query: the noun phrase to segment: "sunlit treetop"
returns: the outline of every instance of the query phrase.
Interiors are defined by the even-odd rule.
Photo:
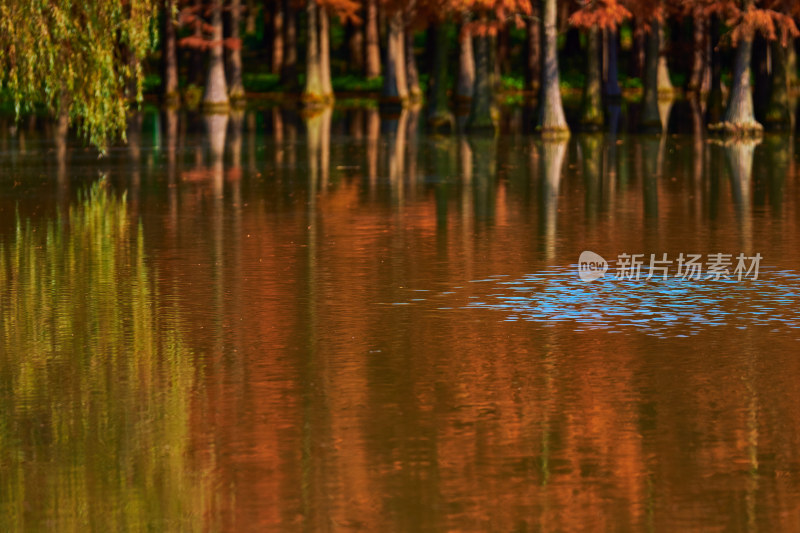
[[[630,11],[617,0],[578,0],[578,9],[570,16],[569,21],[571,25],[583,28],[591,28],[596,27],[602,29],[609,29],[613,30],[625,20],[632,16]]]
[[[87,1],[83,0],[0,0],[0,88],[6,97],[13,99],[18,113],[33,103],[44,105],[54,116],[64,111],[91,143],[103,150],[111,138],[123,137],[130,100],[140,101],[143,76],[139,62],[155,44],[158,0]]]

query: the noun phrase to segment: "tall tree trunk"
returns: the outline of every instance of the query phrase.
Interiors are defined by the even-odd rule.
[[[179,88],[177,54],[177,45],[176,30],[174,18],[174,11],[175,7],[174,0],[164,0],[163,6],[164,10],[163,45],[162,57],[163,65],[163,80],[162,95],[164,104],[168,107],[175,107],[179,102]]]
[[[560,90],[558,59],[557,55],[556,0],[542,0],[542,32],[544,36],[543,45],[544,64],[542,71],[540,106],[540,115],[538,129],[542,135],[559,137],[569,133],[569,129],[565,118]]]
[[[800,84],[800,80],[798,77],[798,67],[796,45],[796,39],[790,36],[788,38],[788,45],[786,50],[787,58],[786,63],[788,83],[790,88],[796,87]]]
[[[328,102],[332,102],[333,98],[332,79],[330,61],[330,28],[329,15],[326,7],[319,7],[319,33],[320,75],[324,98]]]
[[[710,50],[710,86],[706,114],[706,122],[710,124],[715,124],[721,122],[724,109],[723,104],[722,83],[721,79],[722,71],[722,65],[719,51],[717,47],[720,36],[720,21],[718,15],[712,15],[709,24],[709,34],[711,43]]]
[[[283,60],[280,79],[281,85],[288,90],[291,91],[298,89],[298,67],[297,36],[297,12],[291,6],[291,0],[278,0],[282,2],[283,26],[284,30],[283,39]]]
[[[205,53],[200,47],[190,49],[190,58],[187,75],[187,82],[189,85],[202,86],[204,81],[204,75]],[[194,25],[192,37],[196,40],[203,40],[203,32],[202,28],[203,22],[201,16],[204,7],[203,0],[195,0],[193,8],[194,8],[196,19]]]
[[[240,100],[244,98],[244,90],[242,78],[242,69],[241,46],[240,34],[241,12],[241,0],[230,0],[230,41],[232,45],[228,47],[228,60],[227,64],[228,70],[228,86],[230,98],[234,100]]]
[[[745,34],[739,40],[736,53],[731,89],[728,104],[723,120],[723,129],[730,133],[749,134],[762,130],[762,126],[755,120],[750,80],[750,65],[753,39],[751,34]],[[745,7],[752,5],[750,0]]]
[[[541,24],[539,18],[539,2],[533,1],[531,4],[532,11],[531,16],[526,22],[525,81],[525,90],[536,92],[539,88],[541,77]]]
[[[447,81],[447,71],[449,48],[448,32],[449,24],[440,22],[433,25],[429,28],[429,42],[433,42],[433,61],[428,92],[428,114],[427,121],[430,128],[434,130],[444,131],[451,130],[453,126],[453,118],[448,108]]]
[[[671,82],[667,59],[668,52],[664,28],[664,23],[658,23],[659,44],[657,80],[658,88],[658,94],[666,96],[672,96],[674,92],[674,87]]]
[[[274,74],[280,74],[283,68],[284,54],[284,19],[285,17],[283,1],[275,1],[272,22],[273,34],[273,38],[271,72]]]
[[[771,42],[772,58],[772,74],[770,96],[765,116],[764,125],[766,129],[773,131],[790,131],[793,126],[792,116],[789,99],[789,87],[787,69],[788,49],[781,44],[780,40],[777,39]]]
[[[605,45],[604,50],[605,54],[605,87],[604,92],[607,97],[613,100],[621,99],[621,91],[618,79],[619,75],[618,70],[618,31],[608,29],[603,32]]]
[[[387,41],[387,50],[382,97],[386,103],[391,104],[404,103],[408,97],[408,88],[406,74],[405,45],[403,15],[402,10],[398,10],[390,17]]]
[[[367,79],[375,79],[381,75],[380,39],[378,25],[378,0],[366,0],[366,11],[365,32],[366,46],[365,51],[366,75]]]
[[[246,7],[245,30],[245,34],[252,35],[256,33],[256,20],[259,9],[256,3],[256,0],[247,0]],[[280,8],[280,2],[276,2],[276,14]]]
[[[472,99],[475,80],[475,62],[471,32],[466,27],[462,26],[459,32],[459,68],[457,85],[456,90],[456,101],[457,105],[462,105],[468,102]]]
[[[639,18],[634,19],[635,24],[635,28],[633,40],[632,60],[632,65],[630,74],[634,77],[645,78],[646,41],[647,30],[641,27],[644,26],[644,22]]]
[[[356,24],[349,20],[345,27],[345,31],[348,55],[349,67],[356,72],[363,73],[365,69],[364,29],[362,24]]]
[[[404,33],[404,52],[406,67],[408,91],[411,101],[417,101],[421,100],[422,94],[419,81],[419,74],[414,53],[414,33],[411,29],[407,29]]]
[[[658,106],[658,78],[659,48],[659,30],[658,25],[654,22],[645,37],[645,48],[644,89],[641,116],[639,130],[644,133],[662,133],[662,128]]]
[[[491,39],[488,35],[482,34],[474,37],[475,73],[475,78],[472,102],[467,127],[468,131],[490,130],[494,128],[491,115],[492,99],[492,91],[491,74],[489,66],[490,56],[489,46]]]
[[[586,80],[584,87],[580,122],[582,130],[589,131],[598,131],[603,128],[604,119],[602,105],[600,61],[601,46],[600,41],[600,29],[596,26],[589,29],[587,37],[587,57]]]
[[[326,94],[322,79],[320,44],[319,17],[320,9],[316,0],[308,0],[306,8],[307,13],[306,72],[306,77],[304,90],[302,96],[302,100],[308,105],[318,105],[324,102]]]
[[[211,39],[214,43],[209,48],[209,61],[208,74],[203,103],[205,109],[209,111],[219,111],[226,110],[229,104],[229,100],[224,65],[222,13],[222,0],[212,0],[211,24],[212,28]]]
[[[693,18],[693,58],[690,79],[687,86],[687,91],[692,92],[701,93],[708,77],[708,71],[709,65],[707,52],[708,50],[708,19],[701,14],[698,9]]]
[[[502,77],[502,76],[509,73],[511,69],[510,60],[510,38],[508,26],[504,25],[497,31],[496,39],[495,70],[495,76],[499,81]]]
[[[763,121],[766,114],[770,91],[770,67],[769,69],[770,58],[769,45],[766,38],[759,34],[755,34],[753,40],[751,63],[753,86],[754,115],[758,121]]]

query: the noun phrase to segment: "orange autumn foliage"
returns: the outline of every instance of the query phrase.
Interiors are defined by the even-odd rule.
[[[570,16],[569,23],[573,26],[584,28],[592,28],[609,29],[613,30],[626,19],[632,16],[630,11],[616,0],[579,0],[580,7]]]

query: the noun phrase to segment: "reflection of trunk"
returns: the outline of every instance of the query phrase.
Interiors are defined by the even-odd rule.
[[[533,1],[531,4],[532,11],[531,16],[526,23],[527,34],[526,39],[525,86],[525,90],[538,91],[541,79],[541,37],[539,15],[539,2]]]
[[[723,119],[728,129],[735,132],[747,132],[761,129],[760,125],[755,121],[750,83],[750,64],[752,48],[752,35],[745,35],[740,38],[737,48],[732,83],[728,105]]]
[[[491,221],[494,217],[494,199],[497,159],[497,139],[492,136],[476,136],[468,138],[472,160],[473,169],[472,182],[474,215],[477,221]]]
[[[782,46],[779,39],[771,42],[772,58],[772,76],[769,100],[765,114],[764,125],[768,130],[777,131],[788,131],[792,129],[792,116],[788,93],[787,58],[787,49]]]
[[[244,91],[242,79],[242,65],[240,35],[241,7],[241,0],[230,0],[230,35],[231,45],[228,50],[228,84],[230,97],[235,100],[244,98]]]
[[[291,0],[282,0],[283,25],[284,29],[283,40],[284,46],[283,58],[280,81],[282,86],[288,90],[295,90],[298,86],[297,45],[297,13],[291,6]]]
[[[708,19],[701,14],[698,9],[693,18],[693,58],[690,79],[687,86],[687,90],[691,92],[700,92],[707,91],[708,75],[708,59],[707,54],[708,46],[707,42],[708,36]]]
[[[598,134],[588,134],[579,136],[579,143],[581,150],[581,158],[583,162],[583,178],[585,190],[585,211],[587,219],[591,221],[596,219],[600,207],[601,195],[601,176],[603,137]]]
[[[720,55],[717,45],[719,43],[720,27],[720,21],[718,16],[713,15],[710,21],[709,30],[711,43],[710,50],[710,90],[707,105],[707,123],[714,124],[722,121],[723,109],[723,101],[721,75],[722,71],[722,67]]]
[[[667,133],[668,129],[671,110],[675,101],[674,99],[660,99],[658,102],[658,109],[659,113],[660,121],[662,125],[662,133]]]
[[[472,99],[475,80],[475,62],[472,44],[472,35],[468,28],[462,26],[459,33],[459,69],[456,96],[457,104],[468,100]]]
[[[792,155],[790,147],[790,136],[768,136],[765,141],[766,147],[766,151],[770,156],[768,167],[769,167],[769,196],[772,209],[775,214],[779,214],[782,206],[784,191],[784,183],[789,172]]]
[[[479,35],[474,38],[475,64],[475,79],[472,103],[467,128],[471,131],[494,129],[491,114],[492,96],[492,91],[489,67],[490,54],[489,49],[490,36],[486,35]]]
[[[658,103],[658,65],[659,43],[659,31],[656,23],[653,23],[650,30],[647,34],[645,39],[646,49],[645,60],[644,85],[644,91],[642,105],[642,111],[639,128],[642,133],[661,133],[662,129],[662,124],[659,116]]]
[[[280,74],[283,68],[284,50],[284,6],[282,1],[276,1],[274,5],[272,22],[273,38],[271,73],[275,74]]]
[[[431,26],[429,30],[430,39],[433,43],[433,67],[430,80],[428,96],[428,125],[434,130],[448,130],[453,128],[453,118],[448,108],[447,81],[447,72],[449,44],[447,33],[449,26],[444,23],[440,23]]]
[[[404,53],[406,65],[408,92],[412,101],[420,101],[422,96],[419,81],[419,75],[414,53],[414,35],[412,30],[406,30],[404,37],[404,44],[405,48]]]
[[[642,186],[644,212],[645,218],[652,220],[657,219],[658,213],[658,179],[661,174],[663,161],[661,157],[663,137],[648,136],[641,139],[641,150],[642,154],[640,167]]]
[[[224,184],[224,156],[228,118],[228,114],[211,114],[206,116],[205,120],[209,144],[210,165],[212,182],[212,188],[216,198],[220,198],[223,196]]]
[[[588,31],[587,40],[587,57],[586,80],[584,87],[580,122],[582,130],[595,131],[602,129],[604,119],[602,105],[600,59],[600,29],[595,26]]]
[[[214,44],[209,47],[209,64],[208,75],[203,103],[207,109],[216,109],[227,108],[229,102],[224,67],[222,39],[223,41],[222,18],[222,0],[213,0],[212,7],[212,33],[211,38]]]
[[[389,103],[399,103],[405,101],[408,97],[408,88],[406,76],[404,27],[402,11],[398,10],[390,17],[387,41],[387,50],[382,97]]]
[[[544,37],[543,44],[544,66],[543,64],[540,104],[540,111],[539,128],[542,135],[553,136],[568,134],[569,130],[565,118],[560,90],[557,51],[556,0],[542,0],[542,25]]]
[[[175,22],[173,18],[174,4],[174,0],[165,0],[164,5],[163,52],[162,50],[163,72],[163,81],[162,94],[165,105],[169,107],[177,106],[179,98],[178,73],[176,42],[176,33]]]
[[[229,138],[227,140],[227,144],[229,148],[230,156],[230,166],[227,172],[227,176],[229,181],[233,180],[238,181],[241,177],[241,159],[243,135],[244,115],[244,111],[240,109],[230,112]]]
[[[749,213],[751,201],[750,196],[754,154],[758,141],[750,140],[737,141],[726,144],[725,149],[731,172],[731,189],[738,216],[742,222],[749,223],[750,218]]]
[[[562,167],[566,152],[567,144],[566,140],[556,141],[545,140],[542,144],[542,187],[540,199],[541,203],[540,211],[541,215],[542,231],[544,237],[545,255],[548,260],[555,255],[556,229],[558,206],[558,196],[560,185]]]
[[[366,69],[366,77],[369,79],[377,78],[381,73],[381,65],[379,41],[378,20],[378,0],[366,0],[366,19],[365,23],[366,27],[365,31],[366,45],[365,55]]]
[[[370,186],[370,192],[374,192],[377,179],[378,153],[379,149],[380,129],[380,118],[379,111],[373,107],[367,110],[366,137],[367,174]]]
[[[608,29],[603,31],[605,47],[605,95],[612,99],[619,99],[621,96],[621,90],[618,81],[618,35],[617,31]]]
[[[663,23],[657,23],[659,41],[657,81],[659,94],[670,96],[674,93],[674,88],[671,82],[669,72],[667,60],[667,48],[664,27]]]

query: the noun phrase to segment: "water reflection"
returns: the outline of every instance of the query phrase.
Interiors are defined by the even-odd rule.
[[[141,230],[131,224],[125,201],[110,193],[103,184],[92,187],[70,210],[65,219],[54,221],[18,221],[13,236],[4,239],[0,251],[0,301],[3,308],[0,409],[0,530],[9,531],[48,529],[67,531],[90,527],[101,530],[138,529],[198,529],[202,528],[205,483],[189,461],[191,418],[190,398],[194,387],[195,363],[180,331],[180,310],[159,298],[159,289],[144,259],[145,253]]]
[[[228,116],[200,117],[163,113],[159,139],[143,121],[136,179],[130,150],[116,149],[103,161],[67,147],[63,170],[79,185],[105,171],[108,184],[83,201],[67,193],[68,216],[34,177],[60,168],[31,151],[0,153],[0,163],[13,179],[1,179],[3,346],[0,355],[0,530],[25,525],[70,529],[85,515],[101,530],[131,529],[439,531],[790,529],[800,501],[798,402],[800,315],[796,279],[800,251],[794,138],[766,136],[762,143],[709,144],[701,135],[586,135],[555,143],[517,135],[428,137],[419,132],[413,108],[392,116],[371,108],[310,115],[266,107]],[[720,282],[578,280],[574,263],[584,249],[613,260],[619,253],[762,253],[764,262],[759,280]],[[138,180],[139,211],[116,196]],[[15,211],[31,224],[16,226]]]

